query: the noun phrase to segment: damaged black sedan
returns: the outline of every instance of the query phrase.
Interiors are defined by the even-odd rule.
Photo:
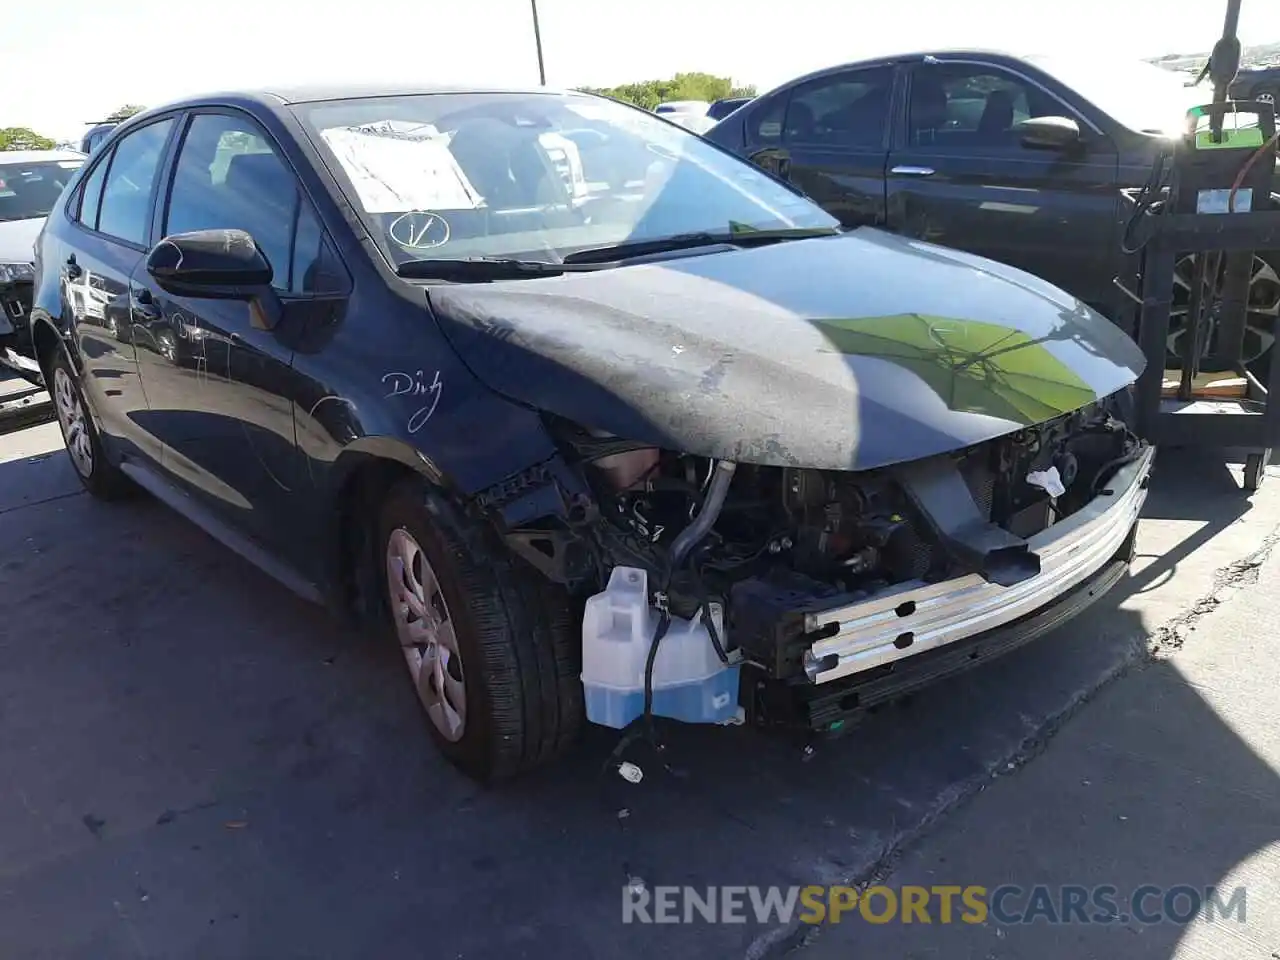
[[[88,491],[108,499],[147,489],[296,591],[399,645],[438,746],[473,777],[497,780],[555,756],[587,720],[621,729],[646,716],[836,732],[867,707],[1044,633],[1108,590],[1128,565],[1153,453],[1128,427],[1128,391],[1144,364],[1139,350],[1106,320],[1064,292],[1012,267],[867,228],[851,231],[772,176],[645,112],[580,93],[314,90],[205,97],[155,110],[121,124],[66,190],[39,241],[31,345],[53,394],[73,465]],[[97,291],[92,311],[71,294],[84,285]]]

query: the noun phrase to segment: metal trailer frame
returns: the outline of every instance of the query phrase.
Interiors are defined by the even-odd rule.
[[[1148,364],[1137,384],[1136,406],[1138,432],[1155,444],[1248,448],[1244,489],[1252,491],[1260,487],[1272,449],[1280,446],[1280,340],[1270,349],[1264,378],[1260,379],[1240,363],[1237,372],[1247,380],[1247,395],[1240,399],[1196,398],[1187,396],[1193,357],[1184,362],[1183,381],[1179,398],[1162,397],[1176,262],[1189,254],[1225,253],[1280,249],[1280,209],[1254,213],[1149,215],[1151,232],[1143,248],[1137,338]],[[1221,319],[1222,337],[1228,341],[1242,337],[1244,318],[1242,310],[1240,316]],[[1187,321],[1195,323],[1195,303]]]

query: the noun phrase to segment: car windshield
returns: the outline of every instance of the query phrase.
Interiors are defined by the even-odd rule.
[[[45,217],[51,211],[66,184],[84,161],[78,159],[11,161],[0,155],[0,221],[10,221]]]
[[[1168,136],[1178,135],[1184,128],[1187,110],[1212,100],[1212,90],[1204,86],[1190,87],[1186,85],[1191,77],[1142,61],[1117,60],[1109,61],[1086,57],[1073,59],[1033,56],[1028,61],[1053,76],[1121,124],[1135,131]]]
[[[838,227],[838,222],[812,202],[763,173],[684,130],[642,110],[585,94],[434,94],[302,104],[294,106],[310,136],[344,185],[345,191],[395,265],[411,260],[486,257],[556,261],[578,250],[692,234]]]

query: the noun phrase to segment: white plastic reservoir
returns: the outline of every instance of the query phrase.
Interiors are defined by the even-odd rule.
[[[588,720],[614,728],[622,728],[643,714],[645,665],[660,615],[650,604],[646,571],[620,566],[613,569],[606,589],[587,600],[583,621],[583,682]],[[699,614],[692,622],[674,616],[659,646],[653,670],[653,714],[692,723],[726,723],[738,715],[739,664],[726,666],[720,659]],[[719,639],[725,644],[722,607],[715,603],[708,605]]]

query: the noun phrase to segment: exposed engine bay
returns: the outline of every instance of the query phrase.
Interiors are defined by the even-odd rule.
[[[511,545],[557,579],[584,593],[599,589],[618,566],[646,571],[648,584],[672,616],[695,619],[713,603],[723,608],[725,637],[711,636],[723,660],[732,654],[757,676],[790,684],[806,684],[805,653],[822,635],[807,628],[804,611],[858,603],[900,583],[937,583],[974,573],[1007,587],[1037,575],[1041,567],[1026,540],[1075,514],[1105,491],[1111,476],[1147,450],[1122,419],[1127,390],[1080,410],[950,454],[857,473],[729,463],[641,446],[560,421],[550,423],[567,465],[584,479],[590,496],[580,496],[564,524],[512,531]]]

